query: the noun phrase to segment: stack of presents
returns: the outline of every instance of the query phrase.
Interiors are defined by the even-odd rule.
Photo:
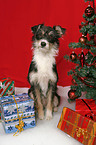
[[[4,127],[6,133],[10,133],[15,132],[14,135],[16,135],[25,129],[33,127],[36,125],[35,121],[35,117],[34,102],[28,95],[27,93],[21,94],[16,95],[15,93],[14,82],[10,78],[7,78],[0,80],[0,118]]]
[[[13,81],[9,78],[1,80],[0,81],[0,112],[1,110],[0,116],[6,133],[10,133],[14,132],[14,135],[18,135],[17,134],[25,129],[33,127],[35,127],[36,123],[35,118],[34,101],[27,95],[29,94],[20,94],[16,95],[15,92],[14,85],[14,81]],[[61,114],[60,119],[57,126],[59,129],[71,136],[80,142],[85,145],[96,145],[96,104],[95,100],[89,99],[76,99],[76,106],[75,111],[72,110],[68,108],[64,107]]]

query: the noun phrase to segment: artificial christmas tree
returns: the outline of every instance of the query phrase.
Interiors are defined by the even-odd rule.
[[[71,88],[68,93],[69,99],[69,101],[71,101],[81,96],[82,92],[86,92],[85,96],[89,99],[93,99],[96,100],[96,16],[94,7],[92,7],[92,6],[94,2],[93,0],[85,0],[85,2],[88,2],[88,6],[85,10],[84,14],[83,15],[84,20],[85,18],[85,22],[82,22],[80,26],[79,27],[81,35],[80,39],[79,37],[79,42],[75,43],[75,42],[69,44],[69,48],[73,49],[69,57],[67,54],[64,58],[73,62],[76,64],[76,67],[68,72],[68,75],[72,75],[72,83]],[[74,49],[78,49],[79,48],[80,50],[80,54],[76,54]],[[86,48],[86,54],[84,51]],[[74,92],[74,96],[73,94]]]

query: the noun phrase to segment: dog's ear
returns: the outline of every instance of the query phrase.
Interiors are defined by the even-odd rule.
[[[59,38],[63,35],[65,34],[66,29],[61,27],[62,26],[57,25],[59,26],[53,26],[53,28],[57,33]]]
[[[32,27],[31,28],[31,29],[33,33],[34,34],[35,34],[37,30],[41,28],[44,24],[38,24],[40,25],[36,25]]]

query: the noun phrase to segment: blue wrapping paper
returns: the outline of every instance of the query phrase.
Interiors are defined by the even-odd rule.
[[[1,110],[2,114],[1,112],[1,117],[3,121],[3,125],[6,133],[16,132],[18,129],[14,126],[19,124],[19,120],[17,110],[16,104],[14,100],[13,95],[12,95],[10,96],[1,97]],[[22,94],[18,95],[14,95],[15,99],[17,103],[19,114],[20,117],[22,114],[22,121],[24,122],[24,126],[23,129],[28,129],[26,128],[34,127],[36,125],[35,121],[35,117],[34,102],[28,95],[29,94]]]

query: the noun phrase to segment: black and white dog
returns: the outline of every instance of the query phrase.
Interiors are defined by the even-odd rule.
[[[30,97],[36,101],[35,103],[37,104],[36,106],[38,114],[39,119],[44,119],[44,107],[46,111],[46,119],[48,120],[52,118],[52,112],[53,110],[56,111],[58,106],[60,102],[60,98],[57,94],[56,92],[57,88],[58,75],[57,73],[56,66],[55,57],[58,52],[59,42],[59,38],[65,33],[65,29],[60,26],[54,26],[53,28],[48,26],[43,25],[45,24],[40,24],[31,28],[34,35],[33,35],[32,39],[33,43],[33,47],[34,51],[33,52],[33,57],[32,61],[30,65],[28,76],[28,80],[31,86],[30,90],[29,88],[29,93]]]

